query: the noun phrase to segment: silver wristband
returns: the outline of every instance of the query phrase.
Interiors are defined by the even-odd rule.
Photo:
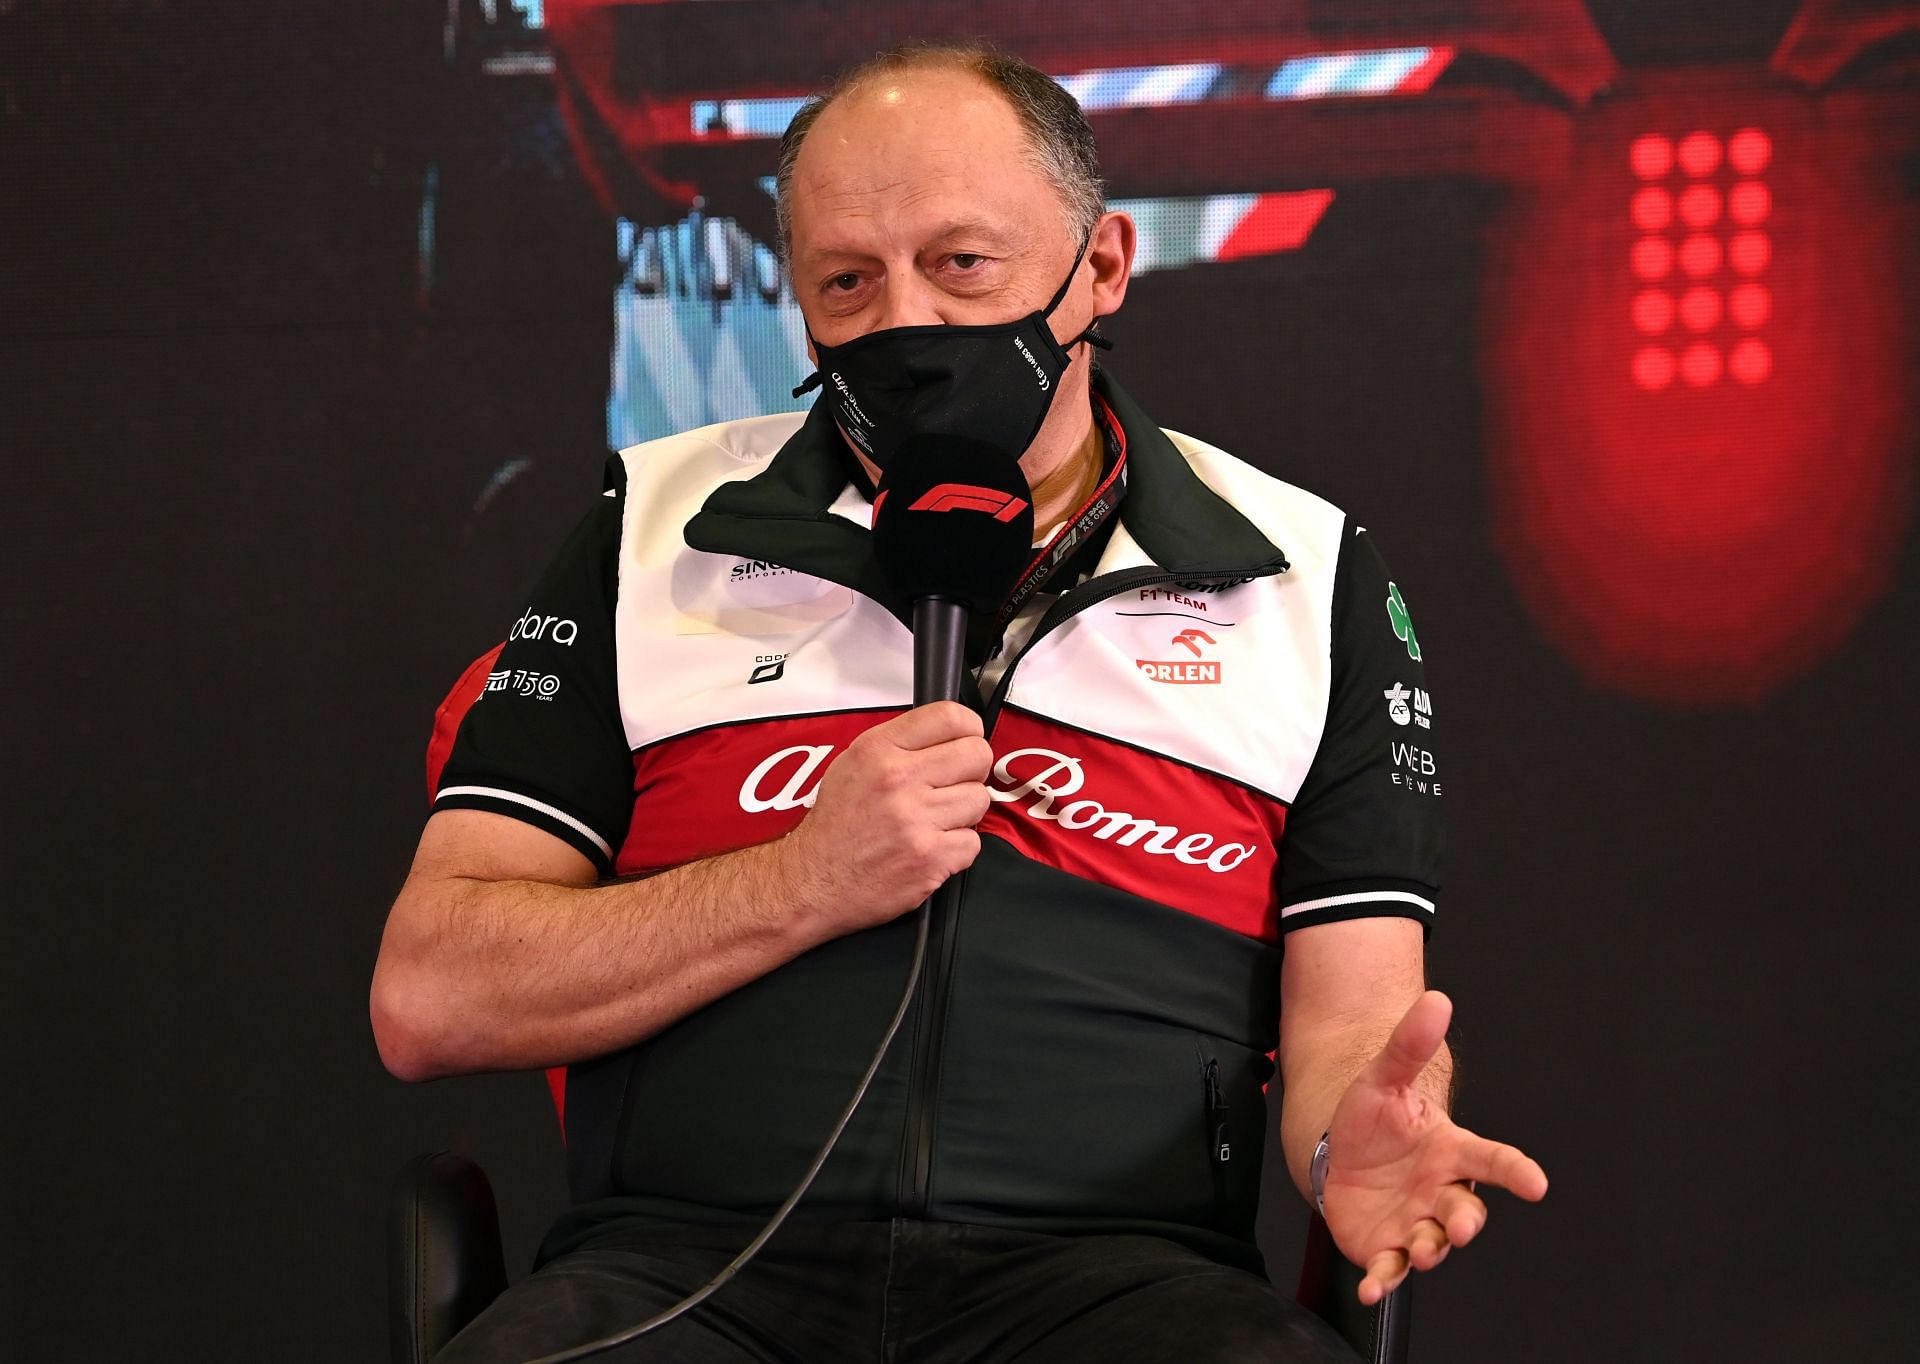
[[[1324,1197],[1329,1161],[1329,1131],[1321,1136],[1312,1156],[1310,1166],[1310,1187],[1317,1212],[1324,1217],[1325,1212]]]

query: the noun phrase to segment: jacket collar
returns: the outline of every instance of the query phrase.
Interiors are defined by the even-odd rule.
[[[893,593],[871,551],[870,531],[829,510],[849,486],[848,453],[825,403],[817,400],[804,422],[758,475],[717,487],[684,529],[685,542],[694,550],[766,560],[845,586],[884,604],[902,620],[910,619],[910,604]],[[1263,576],[1288,569],[1285,553],[1234,507],[1204,483],[1169,439],[1103,370],[1095,370],[1092,383],[1116,416],[1126,440],[1129,487],[1120,508],[1120,521],[1146,555],[1166,572],[1193,579]]]

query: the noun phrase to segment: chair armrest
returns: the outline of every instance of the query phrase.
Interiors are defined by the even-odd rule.
[[[1338,1250],[1322,1217],[1311,1213],[1296,1300],[1322,1318],[1359,1353],[1365,1364],[1406,1364],[1411,1324],[1411,1276],[1373,1308],[1361,1304],[1356,1295],[1364,1274]]]
[[[419,1155],[408,1161],[395,1178],[389,1201],[388,1254],[390,1356],[394,1364],[425,1364],[506,1288],[506,1277],[497,1209],[490,1183],[479,1166],[464,1156],[444,1151]]]

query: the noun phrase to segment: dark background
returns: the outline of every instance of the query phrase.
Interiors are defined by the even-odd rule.
[[[9,1081],[0,1123],[0,1357],[24,1359],[381,1359],[385,1184],[413,1151],[451,1144],[477,1155],[497,1183],[515,1275],[564,1197],[558,1135],[541,1079],[522,1074],[404,1087],[379,1067],[364,1002],[381,926],[425,813],[421,755],[433,707],[467,661],[500,638],[533,574],[599,487],[613,270],[611,225],[564,158],[522,155],[525,111],[443,76],[438,4],[363,3],[0,5],[0,616],[6,721],[0,934]],[[1342,191],[1319,250],[1144,277],[1113,324],[1115,370],[1150,412],[1357,510],[1409,585],[1453,775],[1451,877],[1431,951],[1433,981],[1457,998],[1463,1121],[1539,1157],[1554,1189],[1537,1209],[1496,1198],[1487,1237],[1418,1285],[1419,1359],[1905,1358],[1920,1341],[1906,1298],[1908,1246],[1920,1213],[1912,1172],[1915,901],[1916,540],[1908,532],[1857,629],[1755,704],[1679,707],[1597,686],[1536,628],[1496,551],[1476,342],[1483,247],[1503,190],[1417,179]],[[416,302],[419,176],[430,161],[443,178],[435,303]],[[1263,1237],[1284,1286],[1304,1214],[1272,1162]],[[1643,6],[1613,5],[1603,26],[1618,45],[1650,47]],[[531,462],[496,495],[482,496],[510,460]],[[1911,423],[1890,458],[1912,461]]]

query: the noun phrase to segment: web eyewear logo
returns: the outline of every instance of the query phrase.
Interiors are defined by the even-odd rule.
[[[1183,648],[1193,655],[1193,660],[1162,660],[1136,659],[1137,668],[1151,680],[1162,683],[1186,685],[1200,684],[1213,685],[1221,681],[1221,663],[1203,658],[1204,646],[1216,645],[1216,641],[1204,631],[1189,627],[1172,637],[1169,646]]]
[[[936,485],[912,504],[909,510],[919,512],[947,512],[966,510],[988,513],[1000,522],[1010,522],[1029,505],[1024,499],[989,488],[952,482]]]
[[[1390,744],[1394,768],[1390,777],[1394,784],[1413,794],[1442,796],[1442,786],[1437,777],[1437,764],[1433,752],[1414,745],[1395,741]]]

